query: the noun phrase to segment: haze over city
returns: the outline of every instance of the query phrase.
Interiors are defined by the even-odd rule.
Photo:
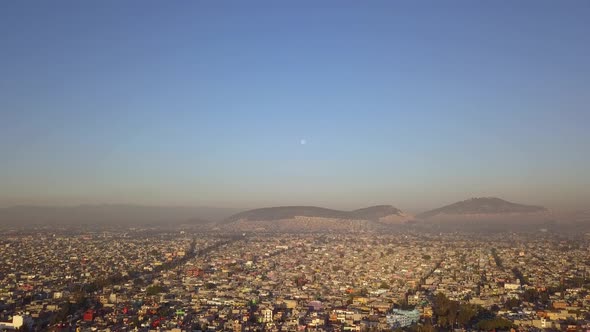
[[[377,332],[589,332],[590,324],[590,1],[513,1],[422,0],[402,1],[215,1],[1,1],[0,5],[0,332],[112,332]]]
[[[375,2],[370,5],[358,2],[247,2],[239,3],[175,2],[164,4],[137,2],[45,2],[32,4],[18,1],[1,4],[0,148],[2,163],[0,174],[0,206],[25,205],[129,204],[168,206],[203,206],[243,208],[283,205],[314,205],[349,210],[376,204],[390,204],[415,213],[472,197],[492,196],[527,204],[538,204],[554,209],[587,210],[590,196],[589,150],[590,92],[590,5],[585,1],[524,1],[516,3],[460,1],[442,2]]]

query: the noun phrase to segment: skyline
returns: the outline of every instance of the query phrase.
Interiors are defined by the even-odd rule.
[[[0,28],[3,42],[0,54],[0,154],[0,206],[21,205],[134,204],[208,206],[244,208],[279,205],[310,205],[349,209],[386,203],[407,211],[421,211],[472,197],[493,196],[524,204],[538,204],[554,209],[588,209],[590,203],[589,145],[590,97],[590,3],[582,2],[523,1],[515,5],[470,2],[372,3],[370,7],[351,2],[325,2],[321,8],[308,1],[295,4],[265,2],[221,4],[177,2],[158,7],[155,3],[126,2],[81,3],[68,1],[57,3],[4,3],[0,12]]]

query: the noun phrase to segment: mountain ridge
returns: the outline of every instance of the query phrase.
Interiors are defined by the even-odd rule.
[[[268,207],[249,210],[238,213],[227,218],[224,222],[229,223],[240,220],[249,221],[267,221],[287,219],[291,219],[297,217],[324,218],[350,220],[367,220],[376,221],[381,218],[393,215],[397,215],[402,216],[402,211],[390,205],[377,205],[350,211],[338,210],[314,206],[288,206]]]
[[[243,230],[254,229],[280,230],[285,229],[291,231],[312,229],[331,230],[341,230],[350,229],[365,225],[363,229],[374,229],[397,225],[438,224],[469,225],[474,227],[478,225],[526,225],[559,222],[584,225],[590,223],[590,212],[571,214],[558,214],[541,206],[514,203],[495,197],[479,197],[457,202],[413,216],[391,205],[377,205],[351,210],[342,210],[313,206],[300,205],[267,207],[249,210],[207,207],[173,206],[155,206],[131,204],[87,204],[71,206],[48,206],[22,205],[0,208],[0,226],[50,225],[138,225],[145,224],[176,225],[183,224],[230,230],[234,226],[240,226]]]
[[[535,205],[527,205],[510,202],[496,197],[475,197],[470,199],[457,202],[418,214],[416,217],[420,219],[429,219],[437,216],[446,215],[488,215],[523,214],[536,213],[549,211],[544,207]]]

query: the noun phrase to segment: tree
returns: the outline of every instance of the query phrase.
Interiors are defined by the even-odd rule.
[[[158,285],[152,285],[154,286],[149,286],[146,290],[146,294],[150,296],[156,295],[160,293],[164,292],[164,288],[162,286]]]
[[[159,307],[157,311],[158,311],[158,315],[161,317],[167,317],[171,315],[172,314],[172,310],[170,307],[166,306],[163,306]]]
[[[514,327],[514,324],[510,321],[506,319],[498,317],[490,319],[488,319],[479,321],[476,325],[477,329],[487,330],[487,331],[495,329],[508,329]]]
[[[450,319],[449,314],[451,307],[451,301],[442,293],[438,293],[435,297],[433,305],[434,313],[438,323],[440,325],[443,327],[448,327],[451,323]]]
[[[521,305],[521,301],[519,299],[515,298],[509,298],[504,304],[504,308],[507,309],[511,309],[515,307],[519,307]]]
[[[460,304],[459,302],[450,300],[443,293],[439,293],[434,297],[433,306],[434,316],[441,327],[446,328],[452,328],[455,324],[459,324],[465,327],[470,326],[475,318],[477,317],[480,312],[479,307],[469,304]]]
[[[448,310],[450,300],[442,293],[438,293],[435,297],[434,302],[434,313],[437,315],[446,315],[446,314]]]
[[[535,303],[536,302],[540,299],[539,292],[535,289],[528,289],[524,291],[523,296],[523,300],[527,302]]]
[[[31,330],[27,324],[22,325],[19,329],[18,327],[18,331],[23,332],[27,332],[31,331]]]
[[[448,323],[449,323],[451,327],[455,325],[457,321],[457,318],[459,310],[459,306],[458,302],[454,301],[450,301],[449,305],[448,316]]]
[[[477,312],[473,306],[466,304],[461,304],[459,310],[458,316],[457,318],[457,322],[463,326],[467,326],[468,323],[476,316]]]
[[[419,325],[417,331],[420,332],[434,332],[435,330],[431,323],[427,320],[425,324],[423,325]]]
[[[364,286],[360,291],[360,295],[362,296],[366,296],[368,295],[368,291],[366,287],[365,289]]]
[[[53,324],[56,323],[65,321],[65,320],[69,314],[71,314],[74,310],[74,309],[69,301],[65,301],[60,309],[53,317],[51,321]]]

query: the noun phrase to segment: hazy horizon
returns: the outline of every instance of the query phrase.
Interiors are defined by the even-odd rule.
[[[413,214],[418,214],[455,203],[476,198],[499,198],[506,201],[503,197],[489,196],[472,197],[468,197],[454,201],[447,201],[435,206],[426,206],[419,208],[405,208],[394,203],[384,202],[371,203],[364,205],[326,205],[310,203],[295,204],[271,203],[266,204],[262,203],[242,206],[205,205],[177,204],[161,204],[118,202],[109,203],[99,202],[73,203],[71,202],[63,204],[45,204],[41,203],[0,205],[0,209],[26,207],[53,208],[99,207],[135,207],[158,208],[172,208],[206,209],[236,211],[242,211],[254,209],[274,207],[301,206],[313,206],[337,210],[350,211],[368,207],[386,205],[398,208],[403,212]],[[511,203],[542,206],[554,212],[575,212],[590,211],[586,208],[579,209],[573,208],[565,209],[546,206],[532,202],[527,202],[506,200]]]
[[[0,57],[0,207],[26,205],[132,204],[166,206],[202,206],[243,209],[282,205],[310,205],[349,210],[383,203],[411,212],[419,212],[474,197],[494,197],[561,210],[586,210],[590,208],[590,129],[590,19],[590,2],[523,1],[516,3],[458,1],[454,2],[321,2],[276,3],[272,2],[224,3],[188,2],[157,3],[100,1],[88,2],[67,1],[34,3],[12,2],[2,4],[0,27],[3,42]]]

